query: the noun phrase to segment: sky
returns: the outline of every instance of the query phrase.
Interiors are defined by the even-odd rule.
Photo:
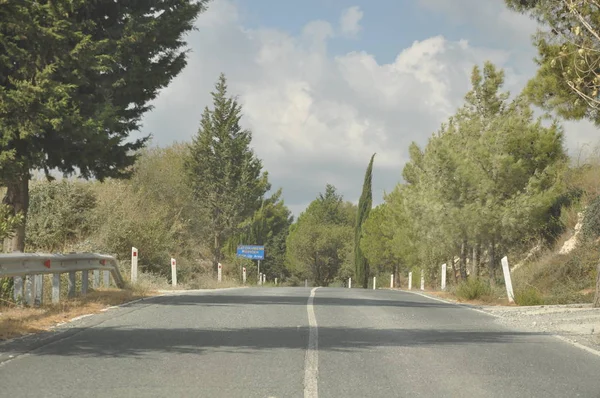
[[[154,109],[143,119],[142,134],[152,134],[154,145],[165,146],[175,142],[190,141],[197,133],[203,108],[212,106],[210,94],[221,72],[227,76],[229,94],[238,98],[243,110],[242,126],[252,131],[252,147],[268,173],[273,189],[283,188],[285,203],[296,216],[331,183],[346,200],[356,203],[360,195],[365,169],[372,154],[376,153],[373,175],[373,198],[376,205],[401,181],[402,168],[408,159],[408,147],[413,141],[423,147],[431,135],[462,105],[464,96],[469,89],[472,68],[489,60],[506,71],[505,89],[516,95],[536,72],[535,51],[530,38],[536,29],[535,21],[506,9],[503,0],[324,0],[285,1],[279,0],[213,0],[196,21],[196,30],[187,37],[190,53],[187,67],[153,102]],[[600,137],[595,127],[588,122],[565,122],[565,144],[573,155],[587,145],[597,143]]]

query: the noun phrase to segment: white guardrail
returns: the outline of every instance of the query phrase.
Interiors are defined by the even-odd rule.
[[[82,272],[81,285],[81,294],[87,294],[89,279],[89,271],[93,271],[92,283],[94,288],[100,287],[100,272],[103,271],[103,286],[109,287],[111,274],[117,287],[124,288],[124,281],[119,271],[117,260],[111,256],[93,253],[50,254],[38,253],[14,253],[10,254],[0,254],[0,278],[7,277],[14,277],[14,295],[15,301],[20,302],[25,298],[30,305],[41,305],[43,294],[43,275],[52,275],[52,303],[58,303],[60,298],[60,275],[68,272],[68,297],[75,297],[76,279],[76,272]]]

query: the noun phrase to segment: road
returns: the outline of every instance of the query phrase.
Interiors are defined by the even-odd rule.
[[[327,397],[600,397],[600,357],[547,335],[514,331],[498,325],[491,316],[464,307],[444,303],[410,293],[386,290],[286,288],[248,288],[216,291],[192,292],[146,300],[74,322],[49,335],[0,346],[0,391],[12,397]]]

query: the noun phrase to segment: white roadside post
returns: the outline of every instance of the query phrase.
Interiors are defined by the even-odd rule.
[[[373,277],[373,290],[376,290],[376,277]]]
[[[278,278],[275,278],[274,281],[276,287],[278,284]]]
[[[138,270],[138,249],[132,246],[131,270],[131,280],[132,284],[137,282]]]
[[[393,289],[394,287],[394,276],[395,275],[391,274],[390,281],[390,289]]]
[[[177,274],[176,263],[176,259],[172,258],[171,259],[171,263],[172,281],[172,285],[173,287],[177,286]]]
[[[266,282],[266,274],[263,274],[263,284],[267,283]]]
[[[447,264],[442,264],[442,268],[441,283],[441,289],[444,290],[446,289],[446,278],[447,268]]]
[[[309,280],[305,279],[305,287],[308,287],[308,281]]]
[[[508,260],[506,256],[501,259],[501,260],[503,271],[505,282],[509,303],[514,303],[514,295],[511,278],[510,273]]]
[[[245,284],[246,283],[247,275],[246,267],[243,267],[243,271],[242,275],[243,279],[243,284]]]
[[[408,290],[412,290],[412,272],[409,272],[408,277]]]
[[[219,283],[220,282],[222,281],[222,264],[220,263],[218,263],[218,273],[217,277]]]
[[[351,288],[352,284],[352,278],[349,278],[348,283],[348,288]]]
[[[421,271],[421,284],[420,288],[423,292],[425,290],[425,286],[424,273],[422,269]]]

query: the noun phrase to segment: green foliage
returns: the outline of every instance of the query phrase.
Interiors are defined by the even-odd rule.
[[[346,274],[352,263],[351,254],[354,250],[352,237],[354,224],[356,217],[356,207],[349,203],[344,203],[342,196],[338,194],[332,185],[327,185],[325,194],[320,194],[299,217],[297,221],[292,225],[287,241],[287,251],[286,260],[287,266],[291,273],[301,279],[308,278],[318,286],[327,286],[339,277],[340,269]]]
[[[361,284],[366,289],[368,284],[368,279],[370,275],[369,268],[369,263],[362,250],[360,242],[362,235],[363,223],[368,219],[372,204],[372,171],[375,154],[373,154],[368,165],[365,175],[362,190],[361,196],[359,199],[357,215],[355,226],[354,259],[355,267],[355,272],[357,283]]]
[[[0,204],[0,240],[2,240],[13,236],[16,228],[23,224],[24,218],[22,212],[14,215],[10,206],[4,204]]]
[[[467,300],[473,300],[487,298],[492,294],[492,290],[488,282],[482,280],[477,278],[470,278],[466,281],[462,281],[456,288],[455,292],[456,296],[462,299]]]
[[[517,288],[514,292],[514,299],[516,304],[522,306],[531,306],[542,305],[544,304],[544,300],[540,293],[535,288],[531,287],[527,287],[522,289]]]
[[[96,206],[96,197],[89,184],[65,180],[58,182],[37,182],[30,189],[30,202],[27,223],[28,236],[26,241],[27,247],[50,252],[62,252],[69,245],[86,238],[91,232],[95,226],[94,213]]]
[[[16,2],[3,2],[0,12],[0,140],[0,183],[8,187],[5,202],[16,212],[27,213],[29,170],[57,170],[67,175],[78,173],[85,178],[103,179],[128,176],[137,156],[136,151],[143,147],[148,138],[130,139],[130,134],[139,129],[142,115],[151,108],[149,104],[186,65],[186,43],[183,38],[193,27],[194,20],[204,8],[205,0],[178,0],[101,2],[77,0],[38,1],[25,0]],[[12,249],[24,250],[25,229],[19,229]]]
[[[267,280],[272,280],[276,277],[282,280],[288,273],[285,267],[286,240],[289,233],[289,228],[293,221],[291,213],[284,203],[282,196],[282,190],[280,189],[270,197],[264,200],[260,208],[256,211],[252,217],[243,222],[238,233],[230,238],[227,243],[229,255],[233,257],[235,255],[238,245],[245,245],[256,244],[265,246],[265,259],[261,261],[261,272],[267,275]]]
[[[533,113],[521,95],[509,101],[509,94],[501,91],[504,81],[504,73],[487,61],[483,68],[474,67],[471,79],[472,89],[466,94],[464,106],[431,137],[423,150],[413,143],[409,149],[410,159],[403,171],[405,183],[385,199],[393,215],[388,225],[373,233],[372,241],[385,230],[388,238],[393,236],[396,259],[429,268],[433,278],[439,271],[439,264],[456,255],[462,255],[459,268],[462,281],[467,279],[466,259],[477,248],[487,251],[488,273],[491,281],[495,280],[495,271],[499,258],[496,251],[521,244],[544,232],[549,234],[548,225],[556,215],[552,211],[558,197],[565,192],[564,173],[567,167],[561,127],[555,122],[547,127],[533,117]]]
[[[600,196],[599,196],[589,204],[586,210],[583,222],[582,231],[584,238],[591,240],[596,239],[600,237]]]
[[[533,17],[540,23],[543,29],[539,29],[534,39],[534,43],[538,49],[538,56],[536,60],[539,66],[537,74],[530,82],[526,90],[528,95],[536,104],[548,109],[554,110],[561,116],[568,119],[588,119],[598,124],[600,123],[600,99],[599,95],[600,85],[600,75],[597,67],[600,57],[598,52],[600,27],[600,9],[596,0],[566,1],[536,0],[505,0],[510,8]]]
[[[207,215],[208,226],[212,234],[211,238],[214,271],[221,258],[221,251],[226,240],[238,232],[241,224],[260,208],[264,195],[270,188],[266,172],[262,172],[262,163],[255,155],[250,147],[252,136],[250,131],[242,129],[239,122],[242,116],[241,107],[235,99],[227,96],[226,77],[221,73],[213,94],[214,110],[206,108],[201,120],[201,126],[190,147],[190,153],[186,160],[186,170],[193,192],[193,196],[199,208]]]

